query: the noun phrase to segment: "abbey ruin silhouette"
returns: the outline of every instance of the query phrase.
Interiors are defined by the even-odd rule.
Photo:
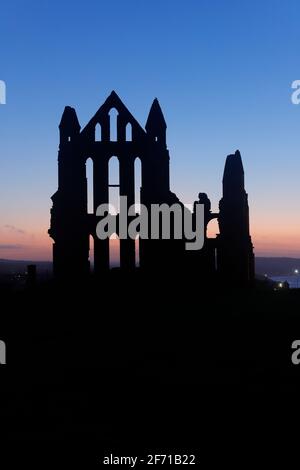
[[[128,207],[135,203],[135,159],[141,159],[141,177],[140,202],[148,208],[153,204],[168,204],[181,203],[175,194],[170,190],[169,163],[170,159],[166,141],[166,132],[167,126],[158,99],[154,100],[144,129],[131,114],[115,92],[113,91],[82,131],[75,110],[70,106],[65,107],[59,127],[60,133],[60,141],[58,159],[58,191],[52,196],[51,223],[49,233],[53,240],[53,264],[55,278],[66,279],[71,276],[82,277],[89,275],[91,266],[90,253],[90,237],[94,239],[94,275],[102,275],[110,268],[110,239],[100,240],[96,235],[96,225],[99,218],[95,216],[96,208],[101,204],[109,203],[109,187],[119,187],[119,196],[127,196]],[[244,186],[244,172],[240,152],[236,151],[233,155],[227,156],[223,178],[223,196],[219,205],[219,213],[212,213],[210,200],[205,193],[200,193],[199,198],[194,204],[194,214],[196,204],[203,204],[205,212],[205,238],[204,247],[198,251],[185,252],[183,240],[139,240],[138,251],[140,270],[157,272],[191,270],[201,279],[219,278],[223,281],[245,286],[254,280],[254,260],[253,247],[249,231],[249,217],[248,198]],[[137,247],[134,239],[120,239],[120,270],[136,270]],[[86,163],[89,158],[93,161],[93,213],[88,213],[88,192]],[[117,157],[119,164],[119,184],[109,184],[109,162],[112,157]],[[216,217],[218,221],[220,233],[214,238],[208,238],[206,229],[209,222]],[[111,129],[112,109],[116,111],[116,136],[112,135]]]

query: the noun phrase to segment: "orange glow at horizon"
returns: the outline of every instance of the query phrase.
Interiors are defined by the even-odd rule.
[[[12,225],[0,226],[0,258],[4,259],[19,260],[44,261],[52,261],[52,246],[53,242],[47,233],[47,228],[40,229],[36,227],[34,231],[19,229]],[[294,227],[294,232],[283,223],[281,225],[275,220],[271,226],[270,220],[264,222],[256,220],[251,229],[253,243],[256,256],[263,256],[296,257],[300,257],[300,228]],[[208,229],[208,237],[214,237],[219,232],[217,220],[210,222]],[[112,259],[118,259],[118,240],[112,240]],[[91,260],[93,255],[93,248],[91,245]]]

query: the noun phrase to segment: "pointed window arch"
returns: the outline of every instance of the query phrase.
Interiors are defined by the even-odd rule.
[[[132,127],[131,123],[128,122],[125,129],[125,139],[126,141],[130,141],[134,140],[132,138]]]
[[[95,141],[101,141],[102,139],[102,129],[100,123],[97,123],[95,127]]]
[[[110,127],[110,141],[117,141],[118,139],[117,125],[118,115],[118,111],[115,109],[117,108],[113,108],[109,111]]]

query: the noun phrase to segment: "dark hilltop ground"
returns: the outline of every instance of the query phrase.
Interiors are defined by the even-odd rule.
[[[292,342],[300,337],[300,290],[276,290],[266,282],[259,282],[251,289],[238,290],[233,286],[221,287],[198,280],[197,275],[167,276],[162,273],[147,275],[138,272],[125,275],[113,269],[104,279],[93,279],[86,284],[73,282],[62,287],[48,281],[31,288],[12,290],[5,285],[1,291],[1,338],[7,344],[7,365],[1,367],[0,417],[5,437],[17,451],[10,455],[11,460],[27,456],[32,464],[42,450],[48,460],[55,459],[59,448],[70,465],[73,458],[85,468],[96,468],[102,455],[116,451],[120,455],[136,455],[137,451],[149,453],[196,451],[203,461],[213,462],[221,457],[223,462],[234,462],[236,447],[246,450],[248,460],[256,456],[254,449],[263,449],[267,459],[271,456],[265,442],[265,433],[274,433],[273,446],[278,437],[276,424],[280,414],[278,396],[285,396],[284,401],[297,402],[300,367],[292,364]],[[248,436],[251,426],[255,426],[255,432]]]

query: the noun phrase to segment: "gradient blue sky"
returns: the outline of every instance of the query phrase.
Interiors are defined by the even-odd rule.
[[[226,155],[240,148],[244,163],[251,213],[251,225],[257,255],[300,255],[300,157],[300,107],[291,103],[291,82],[300,78],[300,1],[259,0],[177,0],[77,1],[61,0],[17,1],[1,2],[0,19],[1,68],[0,77],[7,85],[7,105],[0,105],[0,258],[51,259],[51,240],[46,234],[49,224],[50,197],[57,188],[58,123],[65,105],[75,106],[82,127],[86,124],[113,88],[143,126],[154,96],[159,98],[168,126],[168,144],[171,156],[171,188],[185,203],[193,202],[199,191],[207,192],[215,210],[221,195],[221,179]]]

